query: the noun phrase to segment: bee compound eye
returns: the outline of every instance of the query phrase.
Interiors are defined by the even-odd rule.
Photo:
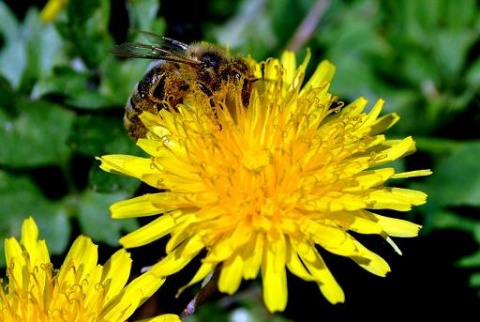
[[[215,53],[208,52],[203,55],[201,60],[205,66],[205,67],[209,68],[216,69],[218,68],[222,60],[222,57]]]

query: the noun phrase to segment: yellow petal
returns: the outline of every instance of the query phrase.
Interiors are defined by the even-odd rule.
[[[290,242],[286,244],[288,248],[287,259],[287,268],[294,274],[302,279],[306,281],[313,281],[314,279],[305,267],[305,265],[303,264],[298,256],[297,252],[293,250],[293,247]]]
[[[181,220],[178,220],[175,226],[175,230],[167,244],[166,249],[167,253],[171,252],[186,240],[190,240],[200,241],[198,234],[197,236],[193,230],[192,232],[192,225],[196,220],[195,214],[191,214],[185,213],[181,218]],[[194,239],[190,238],[194,235]]]
[[[11,283],[12,288],[18,285],[19,289],[23,289],[28,280],[25,282],[23,273],[24,267],[28,267],[27,264],[22,247],[21,247],[19,242],[14,238],[6,238],[4,243],[5,247],[5,251],[6,263],[11,271],[11,275],[10,278],[14,279],[16,283]]]
[[[218,283],[218,287],[220,291],[231,295],[236,292],[242,280],[242,274],[244,263],[243,259],[237,255],[232,255],[228,260],[224,262],[221,269]]]
[[[122,155],[107,155],[96,159],[101,161],[100,168],[105,171],[113,173],[121,174],[129,176],[140,179],[144,172],[149,172],[156,173],[159,171],[151,167],[152,161],[148,158],[142,158],[134,156]]]
[[[375,123],[383,108],[385,102],[381,99],[379,99],[374,105],[368,114],[363,124],[363,126],[367,126],[370,127]]]
[[[364,191],[370,188],[378,185],[385,182],[394,175],[394,168],[383,168],[383,169],[364,171],[359,174],[355,176],[355,185],[352,185],[343,190],[348,192],[359,191]]]
[[[118,294],[125,286],[129,278],[132,262],[131,258],[129,253],[123,249],[121,249],[113,254],[105,264],[104,267],[104,275],[101,279],[110,281],[108,290],[107,291],[106,298],[109,299]]]
[[[198,241],[198,238],[193,237],[190,241],[186,242],[177,248],[162,259],[157,263],[152,266],[149,272],[157,276],[163,277],[168,276],[177,272],[187,265],[192,259],[196,255],[203,249],[204,245]],[[187,248],[187,252],[191,255],[187,256],[182,256],[182,254],[185,250]]]
[[[120,201],[115,203],[110,207],[110,211],[112,215],[112,218],[127,218],[148,216],[161,213],[161,209],[155,206],[151,201],[148,194],[126,200]]]
[[[137,322],[181,322],[180,317],[174,314],[165,314],[151,318],[139,320],[135,321]]]
[[[283,80],[284,80],[286,84],[292,84],[294,80],[295,74],[296,68],[297,70],[296,61],[296,54],[290,51],[285,51],[282,55],[281,59],[281,63],[284,67],[284,75]]]
[[[243,275],[245,279],[251,279],[255,278],[258,274],[262,262],[263,256],[264,242],[264,238],[263,234],[256,234],[256,236],[252,237],[243,249],[243,256],[245,259],[245,264],[243,268]]]
[[[252,229],[242,222],[234,225],[233,231],[228,234],[222,235],[222,237],[217,239],[214,246],[210,250],[210,254],[209,259],[215,261],[222,261],[227,259],[231,257],[237,250],[245,247],[244,245],[251,240],[252,233]],[[218,229],[227,229],[227,226],[231,223],[221,222]],[[216,227],[212,227],[213,230]]]
[[[367,205],[366,201],[356,195],[352,194],[343,193],[337,192],[330,192],[325,195],[314,199],[309,201],[303,205],[303,209],[308,211],[324,213],[337,212],[347,210],[352,211],[365,208]]]
[[[375,214],[374,215],[378,223],[388,235],[395,237],[414,237],[418,236],[418,233],[421,227],[421,226],[411,222],[405,220],[387,217]]]
[[[352,102],[346,106],[340,111],[339,116],[348,115],[348,118],[359,115],[363,112],[368,103],[368,101],[363,97],[359,97]]]
[[[70,263],[74,263],[76,268],[78,268],[77,275],[81,281],[82,279],[94,269],[98,262],[98,246],[93,244],[90,238],[83,236],[77,237],[66,256],[62,268]],[[66,276],[69,270],[65,269],[60,269],[59,276],[59,280],[66,280]]]
[[[119,243],[123,246],[127,248],[138,247],[159,239],[164,236],[170,233],[175,227],[177,223],[175,219],[169,214],[165,214],[132,232],[120,238]]]
[[[203,262],[193,278],[189,281],[189,283],[179,289],[176,296],[178,296],[187,288],[195,284],[200,282],[206,278],[209,274],[213,273],[214,269],[215,269],[216,265],[215,263]]]
[[[342,212],[335,214],[335,223],[346,229],[362,234],[380,234],[385,231],[382,226],[378,222],[366,219],[358,215],[358,212]]]
[[[124,321],[133,314],[135,310],[156,292],[161,286],[164,283],[165,279],[147,271],[147,272],[141,275],[128,284],[123,290],[119,297],[115,298],[104,310],[102,316],[105,321]]]
[[[334,278],[329,269],[328,269],[320,255],[313,246],[299,240],[300,241],[293,241],[292,245],[294,245],[295,249],[309,272],[318,285],[322,293],[329,302],[335,304],[344,302],[345,298],[343,291]]]
[[[396,179],[405,178],[416,177],[427,176],[432,174],[432,171],[430,170],[415,170],[417,171],[412,171],[397,173],[393,176],[391,177]]]
[[[20,242],[28,253],[31,267],[40,266],[43,264],[50,263],[50,258],[48,250],[46,244],[44,240],[38,240],[39,236],[39,231],[37,226],[33,218],[29,217],[23,221],[22,225],[21,234],[21,240]],[[41,278],[38,275],[37,278]]]
[[[401,118],[395,113],[392,113],[385,115],[377,119],[376,122],[372,125],[370,135],[375,135],[384,131],[388,129],[398,122]]]
[[[386,188],[374,191],[370,193],[366,199],[369,201],[369,208],[374,209],[390,209],[400,211],[407,211],[411,210],[412,205],[423,205],[426,201],[427,195],[422,192],[414,190],[398,188]]]
[[[359,256],[355,256],[351,257],[357,264],[371,273],[379,276],[384,277],[389,271],[390,273],[390,268],[387,262],[382,258],[369,250],[361,244],[359,242],[355,241],[358,251]]]
[[[415,143],[411,137],[408,137],[399,141],[390,148],[379,153],[373,157],[371,166],[376,166],[384,164],[395,160],[405,155],[414,151],[415,149]]]
[[[25,247],[27,251],[35,251],[36,249],[37,244],[39,235],[39,231],[37,226],[35,222],[32,217],[28,217],[30,218],[25,219],[22,224],[21,235],[21,244]]]
[[[286,280],[285,262],[282,263],[279,259],[280,254],[276,251],[283,251],[285,254],[285,246],[277,245],[277,247],[269,247],[272,245],[266,244],[264,248],[264,253],[262,267],[263,296],[266,307],[270,312],[283,311],[287,305],[288,292]],[[281,243],[281,241],[277,241],[276,243]]]
[[[311,77],[308,81],[303,87],[302,92],[306,92],[309,89],[316,87],[320,87],[325,86],[332,80],[335,70],[335,66],[328,61],[324,60],[319,64]]]

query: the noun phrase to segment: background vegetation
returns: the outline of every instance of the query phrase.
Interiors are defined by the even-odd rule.
[[[210,0],[206,1],[168,0],[73,0],[51,21],[42,21],[39,13],[47,1],[0,2],[0,237],[18,236],[22,219],[33,214],[52,253],[60,259],[73,239],[80,233],[90,235],[107,257],[118,247],[117,238],[140,225],[136,220],[111,220],[107,209],[111,203],[144,192],[147,188],[134,180],[101,172],[94,157],[112,153],[141,154],[124,130],[122,125],[123,107],[136,82],[141,79],[149,62],[141,59],[119,60],[108,53],[115,44],[139,39],[134,30],[148,30],[183,41],[206,40],[228,46],[233,53],[252,55],[257,60],[279,55],[286,48],[296,50],[301,58],[308,46],[314,52],[312,66],[327,58],[338,67],[331,90],[346,101],[365,95],[372,103],[379,98],[386,98],[386,112],[398,112],[403,120],[388,133],[392,137],[414,136],[418,143],[418,152],[396,166],[408,169],[431,168],[435,173],[426,179],[410,180],[404,184],[429,193],[429,203],[408,213],[408,219],[424,225],[420,238],[396,240],[405,255],[400,257],[379,239],[365,238],[361,240],[391,263],[392,271],[385,279],[369,275],[350,261],[325,254],[326,261],[346,293],[347,303],[335,306],[328,304],[314,285],[289,276],[289,304],[284,314],[268,315],[263,308],[259,283],[246,283],[241,292],[232,297],[221,297],[200,308],[188,321],[223,321],[248,317],[252,321],[308,321],[313,316],[320,321],[384,320],[392,316],[401,319],[455,316],[457,322],[478,314],[480,279],[480,109],[480,8],[476,0],[386,0],[276,0]],[[138,315],[155,311],[180,313],[195,291],[174,299],[175,289],[189,278],[187,271],[172,279]],[[152,263],[163,255],[160,244],[133,250],[135,270]]]

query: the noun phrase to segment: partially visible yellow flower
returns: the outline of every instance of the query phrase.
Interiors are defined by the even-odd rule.
[[[77,238],[69,251],[61,268],[57,271],[53,268],[45,241],[38,239],[39,231],[33,219],[28,217],[23,223],[20,243],[14,238],[5,239],[5,251],[8,282],[2,281],[0,289],[0,322],[62,322],[66,321],[91,322],[124,321],[163,284],[164,280],[148,273],[142,275],[126,285],[130,274],[131,262],[129,253],[122,249],[116,252],[104,266],[99,265],[97,248],[88,237],[82,236]],[[166,322],[180,321],[176,315],[167,314],[150,319],[147,321]]]
[[[44,8],[41,10],[40,15],[41,20],[45,23],[48,23],[54,20],[59,14],[67,5],[69,1],[70,0],[48,0],[48,1]]]
[[[166,248],[167,256],[150,269],[161,277],[177,273],[202,251],[206,251],[199,270],[187,286],[199,282],[215,270],[219,270],[218,290],[230,294],[236,292],[242,280],[262,276],[264,302],[271,312],[284,310],[287,303],[286,269],[305,280],[317,282],[320,290],[331,303],[344,302],[344,294],[317,249],[317,245],[332,253],[349,258],[361,267],[378,276],[384,276],[391,270],[385,260],[362,245],[350,232],[379,235],[401,253],[390,237],[416,237],[421,226],[404,220],[385,217],[376,212],[386,209],[408,212],[413,206],[425,203],[427,197],[423,192],[386,185],[388,180],[428,175],[429,170],[396,173],[395,168],[383,166],[415,151],[415,143],[411,137],[399,140],[389,140],[382,133],[400,119],[396,114],[380,116],[383,104],[381,99],[367,112],[367,101],[362,97],[344,107],[328,91],[335,67],[327,61],[322,62],[305,85],[303,81],[309,57],[297,68],[294,53],[286,52],[281,60],[271,59],[257,66],[256,76],[261,79],[251,96],[248,108],[242,108],[241,89],[231,84],[225,88],[230,91],[228,100],[213,103],[200,91],[172,110],[163,110],[157,115],[143,113],[140,117],[149,130],[147,138],[138,140],[137,145],[149,154],[148,158],[123,155],[102,156],[101,169],[131,176],[159,189],[158,193],[148,194],[113,204],[111,210],[113,218],[121,218],[162,215],[143,227],[121,238],[120,243],[128,248],[141,246],[167,235],[171,236]]]

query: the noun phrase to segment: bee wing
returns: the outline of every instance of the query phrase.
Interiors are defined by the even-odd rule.
[[[161,59],[176,62],[194,65],[199,63],[197,61],[189,59],[185,56],[188,46],[188,45],[179,41],[153,33],[145,31],[138,31],[145,36],[150,43],[124,43],[116,46],[112,51],[113,54],[119,57],[137,58],[156,59]]]
[[[199,63],[197,61],[183,57],[173,52],[166,48],[160,46],[140,43],[124,43],[114,47],[111,52],[118,57],[133,58],[158,59],[166,60],[176,62],[188,64],[192,65],[196,65]]]
[[[148,43],[154,44],[163,47],[167,48],[173,52],[179,54],[182,52],[184,52],[188,49],[189,45],[177,40],[170,38],[154,33],[140,30],[138,33],[142,34],[146,39]]]

